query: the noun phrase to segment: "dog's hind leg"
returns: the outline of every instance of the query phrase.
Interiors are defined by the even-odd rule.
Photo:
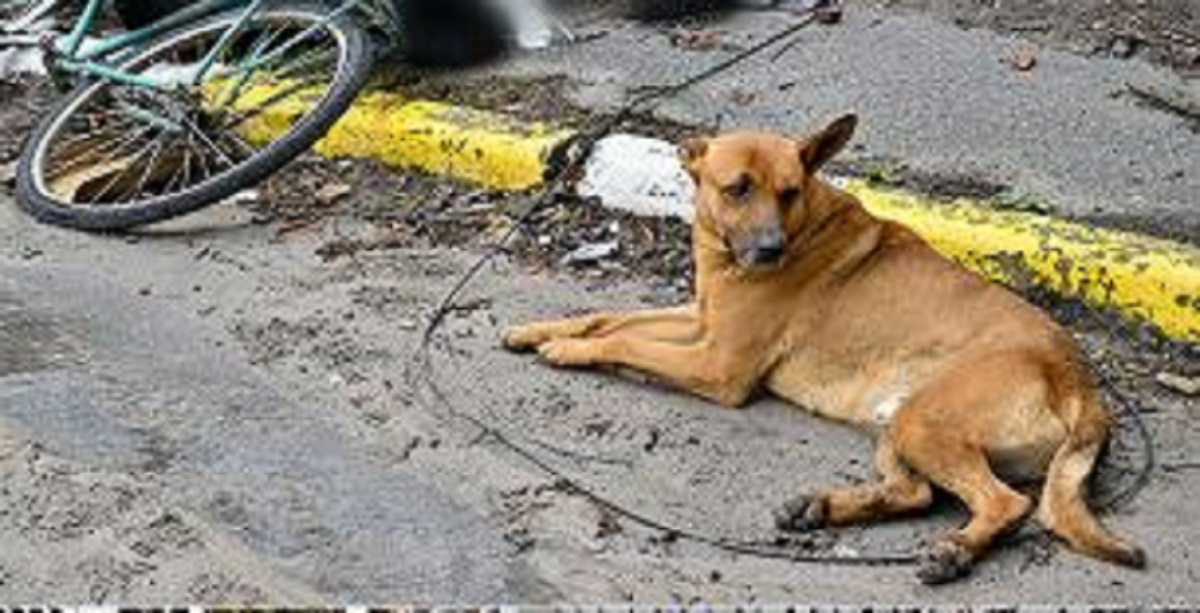
[[[918,571],[918,577],[927,584],[945,583],[966,575],[976,559],[982,555],[997,536],[1015,526],[1032,508],[1031,500],[998,479],[992,470],[985,451],[965,437],[946,420],[946,414],[933,406],[908,406],[899,412],[893,427],[897,452],[902,461],[941,488],[953,494],[965,503],[972,516],[966,526],[935,543],[927,553]]]
[[[1057,451],[1050,465],[1036,517],[1047,529],[1064,539],[1075,550],[1099,559],[1135,568],[1142,568],[1146,564],[1143,550],[1107,532],[1087,506],[1084,496],[1085,485],[1103,443],[1108,434],[1109,415],[1092,399],[1082,400],[1076,397],[1067,401],[1076,405],[1064,412],[1074,419],[1067,440]]]
[[[783,530],[806,531],[830,525],[841,525],[874,521],[927,508],[932,500],[932,488],[927,480],[907,467],[896,454],[890,434],[886,433],[879,438],[874,462],[883,480],[871,484],[798,497],[786,503],[777,513],[775,518],[777,527]]]
[[[519,351],[535,349],[549,341],[568,338],[600,338],[614,333],[627,331],[656,340],[671,341],[681,341],[697,336],[700,330],[696,305],[686,305],[679,307],[619,313],[600,313],[578,317],[516,326],[506,329],[501,340],[506,348]]]

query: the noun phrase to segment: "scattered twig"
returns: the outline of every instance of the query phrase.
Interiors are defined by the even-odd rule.
[[[1196,123],[1200,127],[1200,100],[1186,91],[1173,88],[1167,89],[1149,85],[1145,86],[1127,83],[1126,90],[1142,101],[1154,108],[1174,114]]]
[[[1176,462],[1172,463],[1163,463],[1160,465],[1162,470],[1167,473],[1173,473],[1191,470],[1196,470],[1200,469],[1200,462]]]

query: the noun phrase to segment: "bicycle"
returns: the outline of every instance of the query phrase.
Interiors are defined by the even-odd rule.
[[[87,0],[68,33],[39,40],[48,71],[59,81],[70,83],[70,92],[40,120],[30,134],[16,168],[16,191],[19,204],[40,221],[83,230],[117,231],[182,215],[219,201],[261,181],[312,146],[346,112],[370,76],[380,34],[393,39],[400,32],[398,8],[384,0],[336,0],[327,4],[310,0],[175,0],[186,5],[139,28],[92,39],[105,0]],[[39,0],[27,15],[49,13],[52,0]]]

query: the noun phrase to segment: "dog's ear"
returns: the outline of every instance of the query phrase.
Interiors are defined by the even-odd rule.
[[[704,158],[708,151],[709,145],[709,140],[702,138],[691,138],[682,143],[679,148],[680,152],[680,156],[684,166],[691,175],[696,176],[698,162]]]
[[[818,133],[805,139],[801,143],[801,160],[806,170],[810,172],[816,172],[841,151],[848,143],[854,135],[858,122],[856,114],[847,114],[838,119]]]

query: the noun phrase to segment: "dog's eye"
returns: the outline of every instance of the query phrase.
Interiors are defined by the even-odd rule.
[[[782,190],[779,195],[779,200],[784,206],[789,206],[795,203],[800,198],[800,189],[792,187]]]
[[[743,176],[736,182],[728,186],[723,190],[726,196],[732,200],[740,202],[746,200],[750,195],[753,189],[753,182],[749,177]]]

